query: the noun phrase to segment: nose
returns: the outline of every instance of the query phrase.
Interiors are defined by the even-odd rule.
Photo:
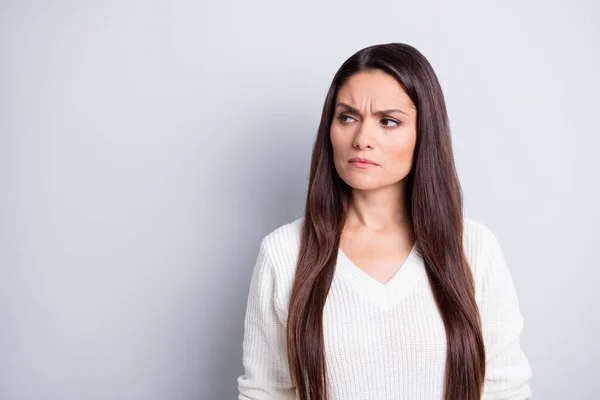
[[[367,123],[363,122],[359,127],[354,137],[353,146],[358,149],[362,150],[367,148],[372,149],[373,147],[373,140],[372,136],[373,128],[369,128]]]

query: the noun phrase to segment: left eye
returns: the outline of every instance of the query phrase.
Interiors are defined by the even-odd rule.
[[[384,125],[387,127],[396,127],[400,125],[400,123],[401,122],[390,119],[384,119],[381,121],[385,121],[390,122],[396,125]]]

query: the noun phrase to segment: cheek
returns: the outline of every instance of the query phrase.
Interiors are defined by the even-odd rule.
[[[347,142],[347,135],[344,135],[344,132],[340,129],[332,126],[330,130],[330,138],[332,145],[333,148],[335,152],[343,151],[343,148],[347,145],[346,140]]]
[[[415,147],[416,139],[416,135],[409,135],[400,140],[389,144],[388,150],[386,158],[393,169],[406,169],[406,167],[411,165]]]

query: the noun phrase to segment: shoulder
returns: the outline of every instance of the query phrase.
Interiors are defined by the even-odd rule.
[[[480,261],[479,259],[487,250],[491,246],[497,244],[498,240],[493,231],[485,224],[482,221],[468,217],[464,217],[463,232],[463,245],[468,259],[475,261]]]
[[[463,239],[463,247],[468,261],[473,271],[473,274],[476,276],[482,273],[488,256],[492,246],[496,244],[499,241],[494,233],[486,224],[479,220],[467,217],[464,218]]]
[[[484,285],[503,280],[512,284],[511,273],[504,257],[502,247],[496,234],[485,224],[481,221],[469,218],[464,218],[464,251],[473,274],[476,290],[477,297],[480,299]]]
[[[264,236],[262,240],[261,245],[267,253],[272,263],[276,265],[277,269],[281,269],[291,265],[295,266],[299,249],[301,226],[304,217],[301,217],[279,226]]]
[[[303,216],[282,224],[265,235],[262,240],[260,246],[260,250],[271,269],[274,278],[276,302],[277,309],[281,314],[282,319],[287,319],[287,310],[289,303],[289,299],[295,275],[300,245],[300,236],[303,220]]]

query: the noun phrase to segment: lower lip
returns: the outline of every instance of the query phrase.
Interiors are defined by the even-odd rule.
[[[352,165],[358,168],[366,168],[375,167],[376,165],[371,163],[359,162],[350,162]]]

